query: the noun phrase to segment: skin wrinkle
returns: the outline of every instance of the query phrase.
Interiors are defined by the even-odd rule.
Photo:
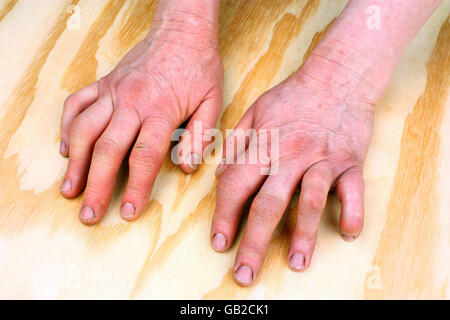
[[[205,50],[191,49],[183,43],[208,40],[208,35],[203,32],[184,30],[182,36],[176,31],[180,24],[172,17],[161,26],[166,32],[162,33],[154,26],[146,39],[129,51],[113,71],[101,79],[98,96],[110,96],[115,107],[111,120],[103,119],[99,127],[89,131],[89,138],[73,134],[70,139],[88,149],[93,140],[98,139],[99,143],[95,143],[94,155],[83,153],[83,163],[75,167],[73,159],[78,157],[73,153],[78,151],[69,152],[69,162],[65,180],[72,183],[72,193],[61,192],[70,199],[75,196],[84,188],[79,182],[80,174],[86,182],[83,207],[91,207],[95,212],[95,218],[87,222],[81,214],[82,222],[91,225],[99,222],[106,213],[121,162],[128,152],[124,150],[136,145],[155,144],[160,152],[153,154],[131,150],[129,168],[129,180],[124,194],[121,208],[126,209],[125,204],[131,204],[135,209],[131,218],[136,219],[144,209],[151,193],[153,182],[161,168],[166,153],[170,146],[170,132],[177,127],[191,115],[204,108],[201,104],[214,87],[216,92],[222,92],[223,78],[221,61],[217,50]],[[196,119],[209,123],[216,122],[220,106],[221,98],[208,104],[209,114],[203,111]],[[70,128],[70,121],[66,120],[64,111],[62,128],[63,136]],[[146,161],[154,163],[146,172],[142,172],[140,164]],[[166,1],[160,1],[155,16],[160,17]],[[88,107],[85,112],[97,117],[101,111]],[[133,160],[142,154],[150,158],[137,161]],[[116,19],[109,16],[105,19],[111,23]],[[118,121],[127,121],[128,125],[119,125]],[[143,186],[147,188],[144,192],[135,186]],[[126,217],[130,221],[129,212],[122,212]],[[110,162],[105,161],[105,157],[112,157]],[[120,141],[122,148],[115,146]],[[94,190],[104,190],[103,194]],[[198,154],[199,150],[191,150]],[[130,121],[137,117],[137,121]],[[152,123],[151,127],[145,123]]]
[[[67,245],[76,253],[80,255],[79,261],[87,261],[88,267],[82,267],[82,272],[87,274],[80,289],[75,289],[69,292],[65,291],[60,291],[60,297],[66,297],[75,294],[83,295],[92,293],[92,284],[96,285],[96,293],[110,297],[111,286],[104,283],[110,279],[115,278],[114,288],[120,288],[122,295],[129,291],[129,283],[133,283],[136,270],[143,266],[142,256],[145,259],[147,253],[152,251],[151,246],[156,244],[160,235],[162,221],[158,222],[154,214],[159,215],[160,220],[164,208],[165,219],[171,219],[172,204],[180,209],[173,212],[178,214],[183,211],[189,202],[183,194],[187,194],[189,190],[199,190],[198,183],[203,175],[211,175],[211,168],[207,166],[200,166],[200,171],[191,177],[186,177],[166,158],[162,172],[164,177],[175,177],[174,181],[170,180],[165,184],[160,182],[159,188],[170,185],[176,199],[159,203],[161,213],[155,211],[155,200],[140,221],[136,224],[115,223],[113,219],[91,229],[80,226],[73,215],[81,204],[79,200],[67,201],[58,196],[57,186],[53,186],[50,190],[38,194],[22,190],[20,184],[20,178],[17,174],[18,155],[14,155],[7,160],[1,161],[2,174],[0,178],[4,187],[3,195],[5,202],[4,214],[0,220],[4,230],[4,238],[9,246],[9,239],[16,240],[11,242],[11,250],[21,251],[20,242],[28,242],[29,255],[38,268],[41,262],[39,256],[33,256],[34,243],[41,239],[50,240],[53,246],[58,252],[60,260],[55,262],[51,267],[64,267],[67,261],[71,261],[68,254],[63,255]],[[216,291],[211,291],[216,298],[224,297],[300,297],[307,296],[312,297],[342,294],[349,296],[358,297],[363,284],[359,279],[362,267],[358,267],[359,262],[370,263],[364,255],[378,239],[371,238],[364,242],[364,251],[357,242],[351,250],[342,249],[345,244],[336,243],[336,251],[340,257],[351,260],[351,256],[346,254],[346,250],[363,256],[354,264],[343,269],[339,258],[319,258],[321,262],[332,261],[334,265],[332,270],[327,268],[326,264],[315,264],[316,268],[304,275],[293,275],[286,267],[286,258],[292,232],[284,224],[279,234],[275,234],[261,276],[264,280],[255,290],[243,289],[234,284],[232,271],[227,271],[227,266],[232,267],[230,259],[212,255],[205,245],[195,242],[189,243],[190,237],[198,241],[206,242],[208,237],[199,233],[194,236],[187,232],[172,242],[172,252],[167,256],[159,255],[160,260],[159,270],[153,269],[166,283],[156,282],[151,273],[149,278],[150,282],[143,281],[139,286],[138,297],[149,297],[160,289],[161,295],[169,296],[174,293],[163,292],[165,288],[175,285],[171,282],[176,276],[172,269],[185,252],[198,254],[201,258],[211,262],[214,268],[205,268],[201,282],[206,284],[200,289],[193,287],[189,288],[189,277],[179,282],[190,290],[181,288],[179,293],[183,295],[189,295],[193,292],[201,296],[211,288],[218,286]],[[36,271],[28,272],[20,268],[18,264],[12,261],[12,265],[17,274],[23,270],[22,279],[13,285],[21,288],[38,275]],[[409,82],[405,82],[405,95],[399,95],[400,99],[388,102],[394,106],[401,105],[402,99],[409,94],[415,94],[415,88],[408,86]],[[236,69],[242,68],[238,63],[248,65],[252,63],[253,57],[240,52],[237,58]],[[332,235],[321,232],[321,236],[327,245],[320,248],[321,253],[326,252],[332,240],[341,241]],[[382,113],[382,119],[386,126],[380,130],[389,130],[391,125],[398,125],[392,122],[392,113]],[[129,264],[118,269],[114,261],[119,257],[132,258],[133,264]],[[393,290],[392,285],[397,284],[396,279],[391,278],[383,279],[383,287],[386,291]],[[347,290],[342,290],[333,286],[332,282],[340,279],[348,280]],[[122,195],[127,177],[121,176],[118,191],[116,195],[117,199]],[[246,34],[257,35],[258,40],[264,42],[264,36],[258,37],[263,33],[254,31],[259,22]],[[135,255],[126,255],[123,249],[128,245],[136,249]],[[424,259],[423,263],[430,263],[432,271],[437,272],[435,259]],[[432,285],[429,281],[422,289],[418,287],[417,292],[423,291],[427,295]],[[120,21],[116,21],[111,33],[116,38],[117,34],[114,29],[123,27]],[[37,86],[45,85],[48,74],[41,73],[40,77],[44,82],[38,81]],[[446,297],[445,284],[439,287],[439,297]],[[259,4],[253,1],[245,1],[249,8],[258,8]],[[221,46],[226,47],[235,42],[230,40],[227,36],[223,36],[226,43]],[[26,148],[26,143],[14,141],[14,145],[18,148]],[[418,164],[415,172],[422,172],[424,164]],[[405,65],[414,69],[416,62],[409,61]],[[281,67],[274,72],[279,75],[286,73]],[[188,267],[195,263],[188,259],[183,265]],[[253,18],[263,15],[254,9]],[[422,275],[415,273],[412,280],[420,279]],[[293,63],[287,62],[283,68],[291,68]],[[69,241],[59,238],[59,234],[64,234],[65,238],[69,237]],[[49,252],[49,259],[55,258],[55,252]],[[40,104],[42,97],[36,96],[36,103]],[[396,259],[404,258],[404,253],[400,252]],[[410,139],[420,136],[416,131],[413,136],[406,138]],[[192,232],[196,233],[199,229],[195,223],[191,227],[197,227]],[[200,191],[191,198],[203,196]],[[292,52],[288,52],[285,59],[290,59]],[[296,208],[290,209],[294,214],[294,219],[297,212]],[[384,206],[373,210],[383,212]],[[91,267],[93,260],[97,266],[94,270]],[[402,277],[402,274],[392,274],[392,277]],[[434,104],[429,102],[430,110],[434,109]],[[420,54],[413,55],[414,59],[420,58]],[[228,2],[236,7],[235,0]],[[436,252],[432,251],[430,255],[437,257]],[[60,58],[61,48],[58,53],[55,58]],[[405,232],[405,236],[410,236],[411,231]],[[345,271],[352,272],[351,276],[346,275]],[[207,199],[213,204],[214,197]],[[28,215],[16,214],[27,211]],[[312,32],[307,27],[303,32]],[[288,223],[292,230],[293,226],[292,221]],[[269,5],[264,10],[270,12]],[[101,59],[109,59],[100,54]],[[311,283],[315,283],[314,287],[308,287]],[[178,233],[178,227],[175,222],[175,229]],[[14,123],[17,119],[8,119]],[[240,106],[245,109],[245,102]],[[42,227],[48,225],[50,230]],[[140,244],[134,241],[139,238]],[[181,255],[177,250],[184,251]],[[12,269],[8,268],[5,275]],[[386,148],[392,148],[392,143]],[[158,190],[158,196],[163,192]],[[366,238],[372,236],[366,233]],[[40,121],[35,117],[34,122]],[[22,122],[21,129],[26,123]],[[414,174],[409,178],[416,178]],[[26,292],[19,292],[29,296]],[[280,7],[284,5],[281,0]],[[421,219],[417,224],[423,223]],[[156,261],[152,260],[150,266]],[[380,295],[386,294],[384,290]],[[240,38],[245,38],[244,33]],[[15,199],[13,204],[10,199]],[[213,208],[208,208],[210,213]],[[426,278],[430,273],[425,273]],[[388,112],[388,108],[382,112]],[[33,233],[39,233],[36,237]],[[19,109],[23,106],[18,104]],[[373,194],[378,191],[372,190]],[[389,225],[386,230],[393,226]],[[449,279],[445,277],[444,282]],[[386,245],[384,249],[390,247]],[[441,200],[432,198],[436,201]]]
[[[213,298],[215,297],[215,293],[224,292],[228,292],[233,289],[230,288],[235,288],[234,284],[233,283],[232,274],[230,271],[223,279],[221,284],[215,290],[210,292],[203,297],[206,298]],[[323,34],[324,33],[319,33],[315,35],[317,36],[312,40],[318,41]],[[277,265],[281,268],[284,267],[284,259],[279,259],[280,263],[280,264]],[[277,36],[273,38],[274,42],[277,39],[282,35],[277,35]],[[281,250],[279,251],[274,251],[281,254],[285,251]],[[310,49],[313,44],[314,43],[310,43]],[[300,18],[305,18],[302,14]],[[253,76],[254,72],[249,74]],[[236,295],[234,294],[230,296],[234,297]],[[284,243],[286,244],[289,242],[285,241]],[[328,29],[329,25],[325,28]],[[306,60],[306,55],[304,59]],[[239,97],[239,92],[235,99],[238,95]],[[234,103],[235,101],[233,101],[233,105]],[[286,246],[286,250],[287,252],[287,248]],[[229,109],[228,107],[227,112]]]
[[[295,134],[285,134],[280,130],[280,162],[299,162],[299,168],[288,173],[291,180],[282,182],[271,176],[267,178],[251,177],[245,182],[254,188],[261,187],[252,205],[247,226],[236,257],[235,270],[244,264],[255,278],[259,272],[267,250],[267,245],[278,222],[276,219],[266,219],[267,212],[277,215],[285,209],[283,197],[291,197],[296,185],[302,180],[302,190],[300,196],[299,217],[303,218],[304,212],[311,205],[315,215],[313,224],[305,226],[305,221],[299,219],[294,232],[301,235],[305,233],[316,233],[322,213],[313,201],[326,201],[317,194],[312,198],[310,171],[314,171],[318,163],[327,158],[328,170],[333,169],[333,174],[326,189],[314,191],[328,194],[330,186],[338,176],[344,181],[337,185],[337,192],[342,203],[340,227],[343,238],[352,240],[361,232],[364,200],[362,181],[362,171],[354,168],[362,168],[369,146],[373,124],[373,110],[364,105],[364,101],[369,101],[368,106],[372,106],[382,95],[382,89],[387,86],[396,64],[400,58],[399,53],[403,52],[415,34],[411,32],[398,43],[394,45],[384,38],[384,45],[397,49],[397,56],[387,56],[383,49],[368,53],[368,57],[354,52],[348,54],[333,42],[333,37],[350,38],[348,45],[356,41],[364,42],[370,47],[372,41],[370,32],[360,32],[356,38],[347,33],[348,26],[360,24],[366,3],[351,1],[344,12],[336,21],[336,26],[330,29],[331,36],[326,37],[311,54],[298,73],[265,93],[246,111],[246,116],[254,119],[251,128],[257,130],[266,129],[292,129]],[[222,199],[227,197],[219,192],[211,233],[221,233],[232,239],[236,231],[236,225],[225,227],[219,222],[224,211],[233,211],[237,219],[240,213],[228,206]],[[290,249],[291,254],[299,253],[306,257],[305,269],[309,266],[316,239],[308,242],[295,242],[295,236]],[[404,4],[398,4],[387,11],[392,15],[404,11],[401,19],[413,18],[417,13],[403,8]],[[219,187],[224,176],[242,174],[242,170],[251,170],[248,164],[240,169],[232,166],[225,167],[226,172],[219,177]],[[283,184],[288,191],[274,201],[264,198],[265,194],[272,193],[276,194]],[[381,68],[388,67],[383,77],[372,71],[374,66]],[[431,15],[433,6],[431,3],[419,20]],[[342,195],[348,192],[356,193],[359,197],[349,200]],[[237,274],[236,279],[239,284],[247,286],[250,282],[242,282]],[[352,121],[355,117],[345,117],[350,113],[356,115],[356,121]],[[416,22],[411,24],[413,28],[420,25]],[[359,208],[351,213],[349,208]],[[367,117],[365,113],[372,113],[372,117]],[[341,22],[350,19],[345,25]],[[388,60],[387,64],[378,61]],[[308,171],[304,171],[304,167],[309,167]],[[224,188],[225,193],[232,192]],[[403,35],[397,33],[398,39]],[[328,58],[327,52],[333,54]],[[283,167],[279,174],[283,175]],[[263,204],[259,203],[262,196]],[[377,86],[369,84],[376,82]],[[298,126],[293,128],[292,123]]]

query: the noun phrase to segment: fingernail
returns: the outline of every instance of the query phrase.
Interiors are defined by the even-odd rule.
[[[296,270],[300,270],[304,269],[305,263],[305,258],[303,254],[297,252],[292,255],[289,261],[290,266],[294,269]]]
[[[121,211],[121,216],[128,219],[133,217],[135,213],[135,207],[133,204],[129,203],[126,203],[122,206]]]
[[[94,212],[92,208],[88,206],[84,206],[81,210],[80,215],[80,219],[84,221],[90,220],[94,218],[95,216]]]
[[[216,233],[213,238],[212,244],[214,249],[218,251],[222,251],[225,250],[227,243],[226,237],[221,233]]]
[[[66,154],[66,152],[67,148],[65,143],[61,141],[60,144],[60,153],[64,155]]]
[[[224,157],[219,164],[219,165],[216,170],[215,174],[217,175],[221,175],[219,174],[224,170],[226,166],[225,167],[226,160]]]
[[[341,235],[344,240],[348,242],[354,242],[352,241],[356,240],[356,236],[350,236],[342,234],[343,235]]]
[[[239,282],[243,284],[249,284],[252,282],[253,278],[253,272],[251,268],[245,265],[243,265],[239,267],[239,268],[235,273],[235,277],[237,280]]]
[[[69,179],[65,179],[62,185],[61,186],[61,191],[64,193],[70,192],[72,187],[71,181]]]
[[[198,166],[201,162],[201,157],[198,155],[194,153],[191,153],[187,158],[187,163],[192,170],[196,170]]]

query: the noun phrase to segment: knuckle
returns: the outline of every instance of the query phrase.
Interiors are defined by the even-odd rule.
[[[150,195],[150,192],[153,186],[153,184],[150,180],[144,179],[133,179],[127,186],[128,191],[133,194],[134,194],[141,199],[148,199]]]
[[[283,201],[277,197],[272,195],[267,194],[263,194],[257,196],[254,200],[251,207],[251,211],[253,214],[253,218],[257,223],[264,224],[271,224],[279,221],[281,212],[283,209]]]
[[[161,152],[151,145],[146,143],[137,143],[134,148],[129,160],[130,166],[143,167],[147,167],[151,166],[152,162],[155,161],[161,157]]]
[[[117,97],[121,108],[126,109],[132,111],[137,111],[139,110],[138,106],[149,101],[148,90],[148,83],[143,80],[126,77],[120,81],[117,86]]]
[[[327,169],[314,169],[316,170],[311,170],[309,173],[309,179],[318,182],[326,180],[328,173],[329,172],[325,171]]]
[[[246,241],[246,242],[242,244],[239,248],[239,255],[250,258],[250,259],[258,261],[262,259],[264,256],[265,250],[264,246],[260,243],[256,243],[252,241]]]
[[[95,145],[94,151],[94,155],[97,156],[103,157],[112,155],[120,151],[120,144],[117,139],[109,135],[103,135],[103,136],[99,138],[99,139]]]
[[[355,190],[349,191],[347,190],[343,195],[341,200],[347,203],[352,203],[350,202],[356,203],[363,200],[361,199],[363,198],[361,193],[359,190]]]
[[[89,195],[90,203],[95,203],[96,208],[95,211],[95,215],[94,219],[101,219],[106,211],[107,211],[110,203],[110,195],[101,194],[98,190],[95,194],[93,193]],[[86,198],[89,196],[85,196]]]
[[[230,170],[226,170],[223,175],[219,177],[217,188],[217,192],[221,195],[226,195],[227,198],[240,199],[247,194],[252,193],[252,184],[248,182],[249,177],[244,175],[233,172],[231,167]]]
[[[88,183],[85,194],[85,199],[88,199],[97,204],[100,208],[104,208],[108,206],[110,197],[111,197],[111,193],[108,189],[107,191],[104,186],[100,183],[95,183],[91,181],[88,181]]]
[[[85,133],[89,132],[89,128],[88,124],[85,120],[83,114],[79,116],[72,122],[72,124],[70,128],[70,136],[73,137],[81,137],[85,135]]]
[[[236,191],[240,188],[239,187],[244,185],[242,179],[239,175],[225,172],[219,179],[217,189],[219,193],[224,193],[232,191]]]
[[[77,95],[76,93],[73,93],[66,98],[64,102],[64,107],[66,108],[70,108],[74,107],[78,100]]]
[[[303,205],[303,209],[309,212],[319,212],[323,210],[324,202],[325,202],[322,195],[316,191],[312,190],[308,191],[309,190],[306,190],[303,195],[302,199]]]
[[[170,138],[167,133],[171,131],[169,130],[164,129],[162,130],[152,130],[149,134],[148,138],[148,142],[154,146],[153,148],[158,154],[162,154],[165,147],[168,143]]]
[[[311,228],[306,228],[302,227],[304,228],[299,228],[299,230],[293,234],[293,242],[301,242],[312,243],[316,240],[317,236],[317,231]]]
[[[102,198],[103,200],[105,196],[105,192],[104,190],[100,185],[89,182],[88,186],[86,190],[86,194],[88,198],[94,199],[98,202],[102,202]]]
[[[131,77],[129,76],[122,78],[118,84],[118,90],[128,98],[131,97],[137,97],[141,95],[144,91],[148,89],[148,85],[147,81],[141,79],[135,75],[135,76]]]
[[[216,208],[214,218],[214,223],[217,224],[223,224],[229,226],[233,226],[237,219],[238,219],[238,215],[226,205],[220,206],[222,204],[219,200],[217,203],[216,201]]]

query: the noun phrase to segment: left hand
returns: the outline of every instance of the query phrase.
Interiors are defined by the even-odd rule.
[[[264,164],[225,164],[218,168],[219,181],[217,187],[216,207],[211,233],[212,246],[218,251],[226,251],[233,243],[244,206],[249,197],[259,190],[251,206],[244,235],[237,254],[234,270],[235,279],[242,285],[251,285],[259,272],[272,236],[297,187],[301,185],[297,220],[288,256],[289,264],[294,271],[303,271],[310,265],[316,240],[319,223],[330,189],[335,189],[342,204],[340,220],[340,232],[345,240],[352,241],[360,234],[363,225],[364,199],[363,163],[368,149],[373,125],[374,105],[366,100],[361,85],[364,81],[348,82],[343,78],[341,87],[324,75],[331,69],[321,64],[310,69],[316,69],[314,76],[308,71],[301,71],[281,84],[262,95],[246,113],[235,129],[256,129],[256,136],[261,129],[279,129],[279,141],[278,173],[268,176],[261,175],[260,171]],[[248,148],[240,157],[248,159],[255,150]],[[232,134],[225,142],[225,147],[237,139]],[[272,166],[276,160],[269,155]],[[250,139],[256,139],[254,134]]]

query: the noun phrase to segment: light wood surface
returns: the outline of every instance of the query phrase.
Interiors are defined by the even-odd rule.
[[[240,288],[232,279],[231,271],[237,246],[225,254],[218,254],[209,247],[209,229],[215,203],[215,165],[203,165],[195,175],[187,176],[167,160],[162,169],[147,210],[140,220],[130,225],[119,218],[119,205],[127,175],[126,168],[122,171],[118,187],[106,219],[97,227],[85,227],[77,220],[82,197],[68,201],[58,194],[67,160],[58,155],[59,121],[65,96],[110,71],[125,53],[145,35],[149,28],[156,1],[62,0],[0,0],[0,298],[275,298],[449,298],[450,164],[450,109],[449,105],[450,43],[450,0],[445,0],[416,38],[399,65],[388,91],[377,106],[374,136],[365,166],[366,196],[366,218],[364,231],[356,242],[346,243],[340,237],[337,226],[339,203],[332,193],[319,232],[318,242],[311,268],[300,275],[287,269],[286,258],[296,203],[294,197],[287,217],[280,225],[257,283],[252,288]],[[220,47],[226,71],[224,111],[219,127],[231,128],[258,96],[287,77],[302,64],[304,58],[346,4],[345,0],[224,0],[221,9]]]

